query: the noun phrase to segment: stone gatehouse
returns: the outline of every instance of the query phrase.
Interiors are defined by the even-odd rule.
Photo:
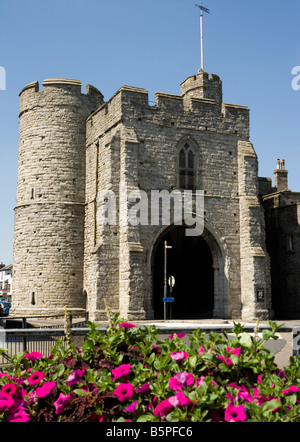
[[[157,319],[163,316],[166,277],[173,276],[176,282],[172,292],[174,299],[172,314],[174,319],[228,318],[248,320],[272,317],[272,305],[269,255],[266,250],[264,210],[260,198],[257,155],[250,141],[249,126],[249,108],[223,102],[221,79],[217,76],[200,71],[181,83],[179,96],[156,92],[155,105],[149,105],[147,90],[123,85],[107,102],[97,89],[89,85],[83,94],[80,81],[63,79],[44,80],[42,91],[37,82],[29,84],[20,92],[20,127],[17,202],[15,212],[13,311],[18,314],[51,314],[64,311],[64,305],[72,312],[88,311],[92,320],[106,319],[105,299],[113,311],[128,319]],[[149,207],[141,204],[141,195],[150,197],[152,191],[172,193],[175,189],[179,193],[185,190],[203,192],[203,233],[198,236],[187,236],[187,226],[171,216],[168,225],[161,221],[150,222],[137,216],[137,223],[120,222],[133,206],[146,214]],[[98,214],[102,214],[110,194],[116,199],[114,222],[101,223]]]

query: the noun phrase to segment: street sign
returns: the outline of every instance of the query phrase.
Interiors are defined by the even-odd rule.
[[[166,303],[173,303],[174,301],[174,297],[165,297],[167,298],[163,298],[163,302]]]

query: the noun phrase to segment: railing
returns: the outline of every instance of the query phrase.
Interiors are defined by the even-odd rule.
[[[45,356],[49,356],[54,345],[60,340],[61,345],[67,347],[65,328],[52,328],[6,329],[0,328],[0,348],[6,351],[9,357],[11,357],[20,352],[30,352],[35,351],[40,352]],[[170,324],[159,325],[155,324],[161,335],[168,335],[174,333],[190,333],[194,330],[200,330],[201,333],[208,333],[212,331],[220,333],[224,331],[228,333],[232,332],[233,325],[218,325],[216,324],[207,326],[202,324],[195,324],[187,326],[183,324],[175,327]],[[300,326],[285,326],[279,329],[281,333],[292,333],[292,345],[290,351],[291,356],[300,355]],[[72,327],[70,331],[73,343],[80,347],[91,329],[85,327]],[[243,328],[245,332],[253,332],[258,329],[255,326]],[[97,329],[105,334],[106,325],[101,325]],[[2,356],[0,356],[0,365],[6,364],[7,360]],[[260,329],[270,329],[265,326]],[[139,326],[143,329],[143,325]]]

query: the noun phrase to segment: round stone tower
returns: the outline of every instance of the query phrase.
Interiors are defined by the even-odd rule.
[[[103,103],[103,95],[89,84],[86,88],[86,94],[81,93],[81,84],[78,80],[60,79],[52,79],[43,81],[43,91],[39,91],[38,81],[28,85],[20,92],[20,117],[18,176],[17,185],[17,201],[15,211],[12,314],[17,315],[52,314],[63,313],[65,305],[71,313],[85,311],[86,301],[83,292],[84,222],[85,190],[86,118]]]

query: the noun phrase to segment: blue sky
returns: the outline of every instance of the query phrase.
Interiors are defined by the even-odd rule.
[[[153,101],[156,90],[176,95],[180,93],[180,83],[200,69],[200,32],[198,0],[47,0],[0,0],[0,64],[6,71],[6,90],[0,90],[0,148],[1,174],[0,262],[11,263],[13,256],[13,229],[16,194],[18,147],[18,117],[19,93],[25,85],[33,81],[41,82],[46,78],[72,78],[81,80],[84,92],[87,82],[100,89],[107,101],[123,84],[145,88],[149,93],[149,99]],[[225,102],[250,106],[251,139],[259,159],[259,175],[273,178],[277,158],[285,159],[289,175],[289,186],[291,190],[300,192],[299,162],[300,158],[300,92],[292,88],[292,69],[300,64],[299,25],[300,0],[251,0],[206,0],[202,3],[212,12],[204,17],[204,43],[205,71],[221,76],[223,84],[223,97]]]

